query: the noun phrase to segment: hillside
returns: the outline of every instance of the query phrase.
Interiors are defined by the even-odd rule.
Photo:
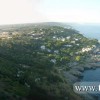
[[[20,25],[2,26],[0,29],[0,100],[74,100],[74,99],[78,100],[82,100],[82,98],[78,95],[74,93],[72,89],[72,85],[68,83],[63,73],[64,71],[68,71],[73,67],[75,63],[82,64],[84,64],[85,60],[85,59],[91,51],[98,43],[99,42],[95,39],[89,39],[85,37],[77,31],[71,28],[67,27],[54,26],[50,25],[30,24],[26,24],[28,25]]]

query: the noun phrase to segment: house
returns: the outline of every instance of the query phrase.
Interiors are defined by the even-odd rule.
[[[92,50],[93,49],[88,47],[86,48],[82,48],[82,52],[87,52]]]
[[[56,59],[51,59],[50,61],[55,64],[56,63]]]
[[[25,82],[25,84],[29,89],[30,87],[30,85],[29,84]]]
[[[96,45],[92,45],[93,48],[96,48]]]
[[[42,31],[42,29],[39,30]]]
[[[64,31],[61,31],[62,34]]]
[[[44,34],[43,30],[40,34],[42,34],[40,35]]]
[[[4,32],[0,33],[0,38],[7,38],[9,36],[9,32]]]
[[[60,52],[58,50],[54,50],[54,53],[58,54]]]
[[[46,48],[43,44],[40,48],[43,50],[47,49]]]
[[[74,38],[75,41],[78,41],[80,39]]]
[[[13,37],[9,36],[6,38],[10,39]]]
[[[72,45],[63,45],[66,47],[72,47]]]
[[[64,42],[65,40],[65,38],[63,38],[60,40]]]
[[[17,35],[21,33],[14,31],[16,32],[12,32],[12,35]]]
[[[80,54],[78,53],[80,52],[75,52],[76,55]]]
[[[71,41],[71,43],[75,44],[75,41]]]
[[[54,36],[53,35],[53,39],[56,39],[58,37]]]
[[[32,34],[32,36],[35,36],[35,34]]]
[[[40,38],[35,38],[33,39],[38,40]]]
[[[51,50],[49,49],[46,50],[49,52],[51,52]]]
[[[66,36],[66,39],[70,39],[71,37],[72,36],[68,36],[67,38]]]
[[[81,44],[76,44],[78,46]]]

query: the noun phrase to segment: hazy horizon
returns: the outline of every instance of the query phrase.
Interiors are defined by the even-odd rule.
[[[100,8],[100,1],[98,0],[93,1],[89,0],[56,0],[7,0],[0,0],[0,25],[9,24],[13,24],[28,23],[32,23],[49,22],[57,22],[74,23],[83,23],[81,24],[88,23],[100,23],[100,12],[99,14]]]

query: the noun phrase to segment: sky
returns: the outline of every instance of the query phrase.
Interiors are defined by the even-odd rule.
[[[45,22],[67,22],[84,23],[100,23],[100,0],[0,0],[0,24],[10,24],[27,23]]]

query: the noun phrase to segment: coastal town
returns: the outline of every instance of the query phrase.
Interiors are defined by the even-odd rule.
[[[0,75],[1,79],[0,81],[3,85],[3,88],[1,84],[1,91],[3,91],[2,95],[6,98],[10,98],[9,100],[14,97],[14,100],[20,100],[18,99],[27,100],[30,96],[32,99],[40,97],[43,98],[54,98],[62,98],[57,100],[72,100],[75,98],[78,100],[82,100],[82,98],[86,98],[84,97],[74,93],[72,89],[72,87],[73,83],[80,80],[83,76],[83,72],[87,69],[95,69],[95,68],[100,66],[100,65],[96,63],[100,61],[100,45],[97,39],[93,39],[85,37],[76,30],[70,27],[64,27],[48,25],[31,24],[27,25],[4,26],[6,27],[2,29],[4,30],[0,30]],[[87,95],[86,97],[91,98],[93,98],[91,96]],[[36,96],[37,93],[39,96]],[[38,92],[37,90],[38,87]],[[54,94],[55,96],[52,95]]]

